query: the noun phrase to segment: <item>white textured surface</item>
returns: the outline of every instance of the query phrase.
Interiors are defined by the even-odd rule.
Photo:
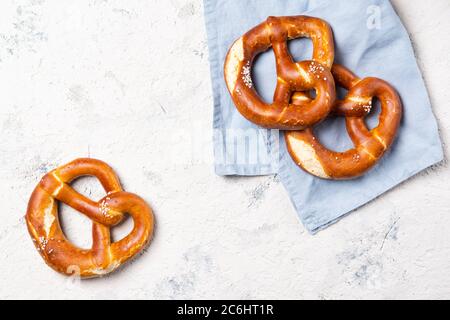
[[[417,176],[314,237],[308,234],[298,220],[285,192],[276,178],[221,178],[214,175],[211,165],[192,157],[192,136],[211,136],[212,105],[206,42],[201,1],[170,0],[86,1],[2,0],[0,6],[0,200],[1,208],[0,239],[0,298],[422,298],[450,298],[450,196],[450,169],[446,163]],[[29,195],[41,176],[56,165],[87,155],[104,160],[116,169],[126,190],[143,196],[154,208],[157,220],[155,239],[146,252],[127,267],[105,278],[79,282],[60,276],[45,265],[33,246],[23,220]],[[410,32],[441,129],[444,142],[449,141],[450,25],[450,2],[446,0],[423,1],[393,0],[395,6]],[[85,247],[90,242],[90,221],[64,207],[63,219],[70,238]],[[101,197],[100,188],[88,178],[77,183],[77,189]],[[204,143],[199,150],[211,150],[210,143]]]

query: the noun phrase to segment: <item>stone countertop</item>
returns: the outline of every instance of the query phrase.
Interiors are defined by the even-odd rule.
[[[450,171],[447,161],[413,178],[315,236],[309,235],[299,221],[285,191],[276,177],[224,178],[215,176],[211,162],[211,140],[212,99],[206,39],[201,0],[127,1],[100,0],[83,1],[4,0],[0,5],[0,86],[2,99],[0,109],[0,200],[2,211],[0,230],[0,298],[75,298],[91,299],[114,298],[186,299],[305,298],[335,299],[340,298],[450,298],[450,258]],[[126,190],[143,196],[155,210],[157,222],[154,240],[145,253],[122,269],[107,277],[83,281],[59,275],[46,266],[31,243],[23,218],[29,196],[42,175],[56,166],[76,158],[88,156],[103,159],[115,168]],[[392,0],[395,7],[409,31],[421,69],[428,87],[444,143],[449,142],[450,24],[450,1],[434,0],[432,5],[424,1]],[[63,205],[61,217],[67,237],[81,247],[89,247],[91,240],[91,221]],[[100,185],[94,179],[84,178],[75,182],[75,188],[95,199],[102,197]],[[128,221],[113,230],[114,239],[120,239],[133,225]]]

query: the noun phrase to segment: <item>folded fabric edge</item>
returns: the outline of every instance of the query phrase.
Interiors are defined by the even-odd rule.
[[[219,129],[221,127],[222,119],[220,111],[220,88],[218,74],[220,74],[218,57],[217,32],[215,25],[214,10],[213,2],[209,0],[203,0],[204,20],[208,46],[208,57],[210,65],[210,74],[213,102],[213,130],[212,134],[213,141],[214,157],[215,159],[218,152],[217,148],[220,145],[214,132],[215,129]],[[215,173],[220,176],[232,175],[233,174],[232,170],[226,169],[221,166],[215,165]]]
[[[273,175],[278,173],[277,169],[271,166],[269,167],[262,167],[258,165],[252,166],[237,166],[229,165],[231,166],[221,165],[215,165],[215,174],[219,176],[262,176]]]
[[[267,156],[269,160],[268,162],[262,163],[258,159],[258,163],[251,164],[247,163],[246,164],[232,163],[224,163],[224,159],[218,163],[217,159],[217,155],[216,153],[215,171],[216,175],[221,176],[264,176],[277,174],[279,172],[280,164],[280,152],[279,148],[280,138],[280,132],[278,131],[270,135],[267,142],[269,149]],[[215,141],[215,149],[225,147],[219,142]]]
[[[290,197],[291,202],[300,220],[310,234],[314,235],[323,230],[336,223],[346,216],[352,213],[361,207],[367,204],[406,181],[414,177],[421,172],[443,161],[444,159],[444,155],[441,148],[441,152],[434,159],[427,159],[412,173],[386,187],[385,189],[378,192],[356,204],[354,203],[341,210],[335,212],[332,217],[329,217],[317,223],[310,223],[303,218],[301,214],[301,208],[298,208],[295,200],[297,191],[290,177],[287,173],[286,167],[286,163],[284,160],[280,170],[279,176],[282,183],[286,189]]]
[[[224,123],[221,108],[221,82],[225,80],[220,77],[222,73],[222,66],[223,62],[219,60],[218,42],[215,13],[215,2],[212,0],[203,0],[203,6],[207,40],[209,52],[210,74],[212,90],[214,112],[213,113],[213,141],[215,174],[219,176],[264,176],[277,174],[279,169],[278,156],[269,164],[265,163],[247,164],[231,163],[227,164],[223,164],[223,160],[221,156],[226,149],[224,148],[223,141],[219,140],[224,136],[215,133],[224,131]],[[275,142],[272,137],[268,143],[269,150],[275,147],[278,147],[278,143]]]

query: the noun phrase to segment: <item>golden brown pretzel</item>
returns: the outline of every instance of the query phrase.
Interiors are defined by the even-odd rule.
[[[224,74],[228,89],[237,108],[242,115],[250,121],[265,128],[292,130],[300,130],[315,124],[325,119],[331,111],[336,98],[334,80],[330,71],[334,60],[334,41],[330,26],[321,19],[304,16],[295,16],[291,17],[270,17],[264,22],[251,30],[234,42],[227,55],[224,67]],[[273,104],[266,104],[259,96],[254,87],[251,76],[251,68],[255,57],[260,53],[269,49],[273,47],[276,59],[277,75],[278,79]],[[301,37],[311,37],[314,47],[312,61],[294,62],[289,52],[287,41]],[[306,91],[316,89],[317,97],[313,100],[305,100],[301,107],[291,103],[291,97],[294,92]]]
[[[26,217],[28,229],[36,248],[49,266],[61,273],[69,275],[75,272],[81,277],[94,277],[104,275],[111,272],[142,250],[148,242],[153,232],[153,215],[152,211],[145,201],[136,195],[122,191],[120,183],[114,172],[106,163],[92,159],[79,159],[54,170],[45,175],[35,189],[29,201]],[[93,244],[91,249],[85,250],[76,247],[68,241],[64,235],[59,223],[57,201],[64,203],[79,211],[93,220]],[[80,194],[70,187],[69,183],[78,177],[87,175],[97,177],[108,194],[96,203]],[[123,218],[124,213],[130,214],[134,221],[134,227],[128,236],[117,242],[111,243],[110,238],[110,228],[120,222]]]
[[[327,149],[318,141],[311,127],[303,131],[286,132],[285,137],[289,152],[296,163],[308,172],[319,177],[327,179],[350,179],[360,176],[371,168],[377,163],[392,144],[397,133],[402,115],[402,105],[399,97],[395,89],[383,80],[375,78],[366,78],[361,80],[345,67],[338,65],[333,65],[332,72],[337,84],[349,90],[344,100],[337,101],[334,111],[337,115],[346,117],[346,128],[355,147],[345,152],[335,152]],[[364,122],[364,118],[371,110],[373,97],[378,97],[381,103],[381,113],[379,117],[379,123],[377,127],[369,131]]]

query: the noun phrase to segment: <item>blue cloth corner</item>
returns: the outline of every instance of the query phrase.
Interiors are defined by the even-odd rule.
[[[205,21],[207,30],[214,103],[214,138],[215,170],[218,175],[265,175],[277,173],[286,189],[301,220],[309,232],[315,233],[335,222],[344,215],[363,205],[421,171],[443,160],[443,152],[436,122],[422,77],[417,65],[409,37],[399,18],[388,0],[245,0],[204,0]],[[265,20],[269,16],[282,16],[287,15],[307,15],[322,18],[330,24],[334,31],[336,50],[336,62],[344,65],[362,78],[370,76],[381,78],[392,84],[400,94],[405,110],[397,140],[391,149],[377,166],[361,178],[348,181],[327,181],[309,175],[295,165],[287,151],[282,132],[258,128],[241,116],[232,103],[223,78],[223,64],[228,50],[232,43],[249,29]],[[275,61],[271,50],[260,55],[255,63],[252,76],[258,91],[264,99],[271,100],[276,81]],[[317,132],[322,143],[338,152],[353,147],[346,133],[343,119],[329,119],[319,126]],[[296,60],[310,59],[312,50],[310,42],[303,40],[295,40],[290,42],[290,50]],[[377,125],[377,114],[372,115],[368,120],[368,125]]]

